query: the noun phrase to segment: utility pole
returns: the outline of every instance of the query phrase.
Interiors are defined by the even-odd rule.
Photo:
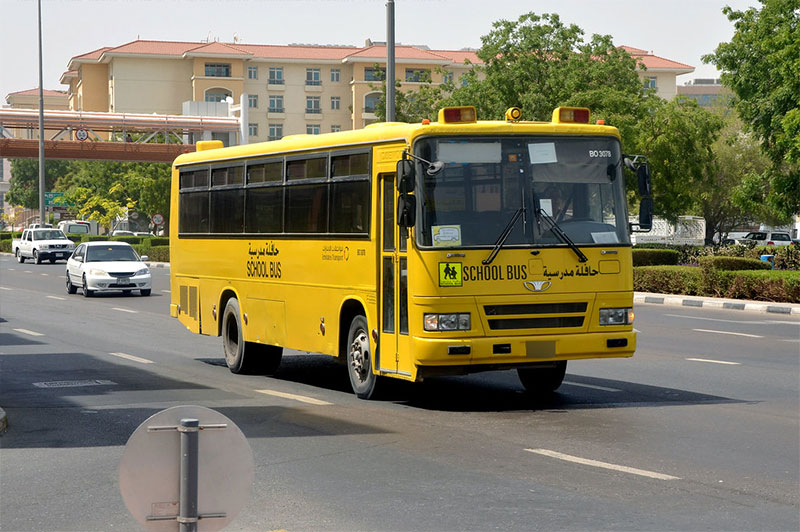
[[[395,37],[394,4],[394,0],[387,0],[386,9],[387,7],[387,61],[386,84],[386,121],[391,122],[395,121]]]
[[[39,200],[40,222],[43,226],[46,222],[45,201],[45,169],[44,164],[45,160],[44,155],[44,118],[43,79],[42,54],[42,27],[41,0],[38,0],[38,21],[39,67],[39,142]]]

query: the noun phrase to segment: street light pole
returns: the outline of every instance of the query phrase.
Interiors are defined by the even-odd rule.
[[[46,222],[45,201],[45,179],[44,156],[44,113],[43,108],[44,104],[43,93],[43,78],[42,55],[42,29],[41,0],[38,0],[38,33],[39,55],[39,202],[40,222],[43,226]]]
[[[387,0],[386,9],[387,7],[387,61],[386,84],[386,121],[391,122],[395,121],[395,41],[394,0]]]

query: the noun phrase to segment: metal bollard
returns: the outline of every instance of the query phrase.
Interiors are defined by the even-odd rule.
[[[198,520],[198,467],[199,419],[181,419],[178,429],[180,436],[180,447],[181,457],[180,461],[179,508],[179,515],[177,520],[180,525],[179,532],[196,532]]]

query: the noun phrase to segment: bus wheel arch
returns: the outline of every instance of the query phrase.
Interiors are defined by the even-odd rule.
[[[373,369],[374,357],[367,319],[362,313],[354,316],[348,328],[347,345],[347,361],[348,373],[352,388],[357,397],[364,399],[371,399],[375,393],[378,376]]]
[[[242,314],[236,294],[231,291],[226,291],[221,299],[224,303],[224,308],[219,324],[220,333],[222,337],[223,351],[227,365],[230,371],[236,374],[248,374],[275,375],[281,362],[283,349],[282,347],[245,341],[242,324]]]
[[[217,306],[219,319],[217,321],[217,336],[220,336],[222,333],[222,328],[223,318],[226,306],[228,302],[231,298],[238,299],[237,294],[233,290],[227,289],[221,294],[219,301],[218,308]]]

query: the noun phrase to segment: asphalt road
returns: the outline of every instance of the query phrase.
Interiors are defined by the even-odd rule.
[[[0,406],[8,412],[9,430],[0,437],[0,530],[7,531],[67,530],[72,531],[139,530],[119,494],[118,468],[127,439],[147,417],[170,406],[193,404],[215,409],[234,421],[247,437],[255,458],[255,480],[250,501],[226,530],[248,531],[357,530],[800,530],[800,317],[643,304],[636,307],[639,348],[633,359],[569,362],[565,384],[551,398],[535,403],[524,393],[513,371],[434,379],[415,385],[391,382],[380,401],[360,401],[352,395],[344,368],[321,355],[287,351],[277,378],[232,375],[223,364],[220,339],[189,334],[169,313],[168,269],[154,269],[154,290],[150,298],[115,294],[86,298],[64,292],[64,264],[18,265],[10,255],[0,255]]]

